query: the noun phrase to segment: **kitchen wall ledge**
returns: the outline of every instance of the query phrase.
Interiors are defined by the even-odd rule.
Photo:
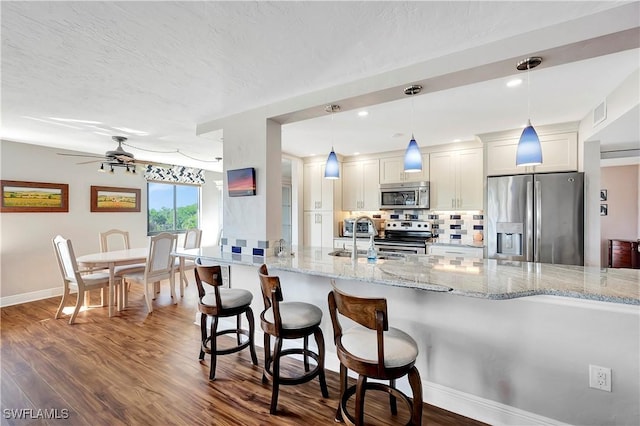
[[[634,305],[640,305],[640,270],[626,269],[604,269],[588,267],[468,258],[452,258],[430,255],[409,255],[403,260],[378,260],[374,263],[369,263],[366,258],[361,258],[355,263],[349,258],[332,256],[328,254],[332,249],[293,247],[293,255],[260,257],[221,252],[220,247],[203,247],[199,249],[179,250],[175,253],[190,258],[201,257],[207,261],[249,265],[267,264],[270,270],[280,270],[338,279],[363,281],[377,284],[450,293],[456,295],[497,300],[539,295],[549,295]]]

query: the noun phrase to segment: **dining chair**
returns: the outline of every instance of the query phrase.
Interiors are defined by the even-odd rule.
[[[64,285],[62,299],[59,307],[55,315],[56,319],[60,318],[69,296],[71,290],[77,290],[77,301],[68,323],[73,325],[82,305],[89,307],[89,297],[84,297],[89,295],[89,291],[96,289],[109,289],[109,272],[94,272],[90,270],[83,270],[79,268],[76,259],[71,240],[65,238],[57,234],[52,240],[58,263],[62,276]],[[121,284],[121,280],[117,277],[116,285]]]
[[[182,267],[181,264],[181,259],[177,258],[176,261],[176,266],[178,269],[180,277],[180,295],[184,296],[184,287],[187,287],[189,283],[186,277],[185,271],[194,270],[196,266],[195,260],[187,259],[182,259]],[[200,247],[201,243],[202,230],[197,228],[191,228],[186,231],[184,235],[183,246],[184,249],[192,249]]]
[[[404,401],[410,413],[409,425],[420,425],[422,421],[422,386],[420,376],[415,364],[418,353],[417,343],[406,333],[388,325],[387,301],[383,298],[364,298],[345,294],[336,288],[332,279],[333,290],[328,294],[328,305],[334,332],[334,340],[340,364],[340,396],[335,421],[359,425],[364,425],[365,394],[367,390],[379,390],[389,394],[391,414],[397,415],[397,399]],[[413,395],[413,400],[395,387],[396,379],[407,376]],[[358,374],[357,384],[349,387],[347,383],[349,368]],[[355,406],[353,415],[347,411],[347,403],[355,393]],[[350,319],[350,328],[343,330],[339,316]],[[368,382],[368,379],[389,381],[389,385],[381,382]]]
[[[262,380],[264,384],[272,379],[272,395],[270,409],[271,415],[276,413],[279,385],[293,385],[305,383],[318,376],[320,384],[322,396],[328,399],[328,391],[325,378],[324,365],[325,350],[323,334],[320,325],[322,317],[322,310],[313,304],[301,302],[284,302],[279,276],[269,276],[267,267],[264,263],[259,269],[259,276],[264,305],[264,309],[260,316],[262,328],[264,332],[264,346],[265,356]],[[289,355],[302,355],[304,367],[304,372],[297,376],[281,377],[280,372],[281,359]],[[303,339],[303,347],[282,349],[284,339]],[[310,335],[314,335],[317,345],[317,352],[311,351],[308,346],[308,339]],[[316,364],[315,368],[310,369],[309,358],[315,359]],[[271,349],[271,336],[275,336],[275,344],[272,353]]]
[[[111,229],[107,231],[99,233],[100,249],[101,252],[107,252],[117,250],[131,249],[130,245],[129,232],[118,229]],[[145,263],[137,263],[130,265],[122,265],[114,267],[114,275],[121,278],[124,274],[144,271]],[[129,286],[128,284],[125,289],[120,294],[120,303],[123,308],[126,307],[128,298]]]
[[[176,247],[177,235],[165,232],[149,237],[149,249],[147,259],[144,270],[135,272],[126,273],[122,275],[123,282],[127,284],[132,283],[143,284],[145,299],[149,313],[153,312],[152,300],[155,300],[155,283],[159,283],[162,280],[168,279],[170,284],[171,296],[175,305],[177,301],[175,290],[175,263],[173,253]]]
[[[197,258],[194,274],[198,293],[198,307],[200,314],[201,338],[200,360],[204,360],[205,353],[211,354],[211,359],[209,380],[215,380],[217,356],[234,353],[249,347],[253,365],[258,365],[254,342],[254,318],[251,306],[253,295],[250,291],[243,289],[230,288],[230,274],[228,265],[204,265]],[[236,345],[230,348],[218,349],[217,344],[217,335],[236,334]],[[219,318],[231,317],[236,316],[236,327],[231,329],[218,330]],[[229,287],[225,287],[223,276],[223,270],[229,271]],[[248,330],[242,328],[242,314],[245,314],[248,324]],[[203,283],[213,286],[215,292],[206,292]],[[207,332],[207,318],[211,319],[210,332]],[[244,340],[240,336],[245,336]]]

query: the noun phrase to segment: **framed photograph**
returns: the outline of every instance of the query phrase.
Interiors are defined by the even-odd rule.
[[[600,201],[607,201],[607,191],[606,189],[602,189],[601,191],[600,189]]]
[[[608,214],[608,205],[606,204],[601,204],[600,207],[600,215],[603,216],[607,216]]]
[[[68,212],[68,184],[1,180],[2,202],[0,210],[2,213],[19,212],[17,213],[34,212]]]
[[[228,191],[229,197],[251,196],[256,195],[256,179],[255,168],[242,168],[244,169],[228,170],[227,173]]]
[[[140,204],[141,190],[134,188],[125,188],[98,186],[91,186],[91,212],[140,212]]]

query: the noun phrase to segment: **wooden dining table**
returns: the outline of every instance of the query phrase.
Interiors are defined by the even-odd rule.
[[[86,267],[93,268],[109,268],[109,292],[108,299],[109,317],[112,317],[114,313],[113,309],[114,305],[115,281],[115,266],[137,264],[146,262],[149,251],[148,247],[136,248],[88,254],[77,257],[76,261]]]

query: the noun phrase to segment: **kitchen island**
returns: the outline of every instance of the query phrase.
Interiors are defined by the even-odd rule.
[[[429,291],[446,292],[457,295],[491,299],[508,299],[538,295],[550,295],[636,305],[640,305],[640,270],[599,268],[474,258],[431,255],[407,255],[402,258],[380,259],[371,264],[363,255],[354,263],[350,257],[330,256],[336,250],[319,248],[295,247],[292,255],[263,257],[259,256],[249,256],[220,251],[219,247],[204,247],[200,249],[178,251],[191,258],[202,257],[216,261],[249,265],[267,264],[270,270],[278,270],[336,279],[364,281],[375,284],[404,287]]]
[[[388,298],[390,324],[409,333],[418,343],[420,352],[416,364],[421,374],[425,402],[492,424],[602,424],[619,425],[640,424],[640,341],[639,270],[604,269],[421,255],[399,260],[379,260],[372,264],[362,257],[355,264],[349,257],[329,256],[330,249],[295,247],[294,255],[258,257],[222,252],[216,246],[180,251],[184,255],[232,265],[232,286],[252,290],[254,312],[263,310],[256,267],[265,262],[271,274],[280,276],[285,300],[296,300],[315,304],[323,310],[322,328],[326,343],[326,368],[338,372],[339,365],[331,337],[333,333],[327,307],[327,296],[334,278],[338,288],[351,294]],[[612,393],[589,388],[589,364],[612,369]],[[408,390],[408,384],[399,382],[400,389]]]

